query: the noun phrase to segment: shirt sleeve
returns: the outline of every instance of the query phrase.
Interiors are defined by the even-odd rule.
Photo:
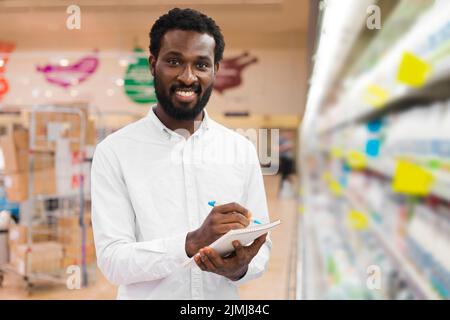
[[[92,164],[91,177],[92,221],[98,266],[108,280],[116,285],[124,285],[146,281],[151,281],[167,277],[177,269],[181,268],[182,262],[188,259],[185,249],[185,241],[187,233],[178,234],[165,238],[139,242],[136,241],[135,216],[118,158],[104,141],[97,146]]]
[[[265,223],[271,222],[270,221],[265,190],[262,173],[258,156],[255,148],[251,142],[249,142],[249,154],[247,184],[244,206],[253,214],[253,218]],[[264,243],[258,253],[251,262],[245,275],[240,279],[236,281],[232,281],[233,284],[239,285],[259,277],[262,276],[267,269],[272,244],[269,235]]]

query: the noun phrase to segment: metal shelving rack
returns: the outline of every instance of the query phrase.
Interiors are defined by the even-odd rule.
[[[31,249],[33,244],[33,228],[37,212],[37,204],[49,199],[63,199],[63,201],[74,200],[78,198],[79,218],[79,224],[82,232],[81,239],[81,253],[82,283],[85,287],[88,282],[88,275],[86,261],[86,227],[83,219],[85,210],[84,205],[84,182],[81,178],[80,180],[78,193],[61,195],[54,195],[34,194],[34,175],[35,155],[38,139],[45,141],[46,137],[38,136],[36,132],[36,113],[54,113],[72,115],[78,116],[80,120],[80,137],[70,142],[77,142],[82,155],[85,144],[85,135],[86,125],[83,113],[80,109],[71,107],[57,107],[49,105],[37,105],[32,107],[29,128],[29,141],[30,153],[29,162],[28,197],[25,214],[26,222],[28,226],[28,253]],[[23,277],[27,284],[27,288],[30,292],[36,281],[42,280],[61,284],[66,282],[64,269],[57,274],[52,274],[36,273],[28,271],[28,266],[32,265],[32,255],[27,253],[26,258],[25,271]],[[47,214],[44,218],[47,220],[57,218]],[[83,172],[82,161],[79,161],[80,174]],[[54,229],[49,233],[54,234]]]

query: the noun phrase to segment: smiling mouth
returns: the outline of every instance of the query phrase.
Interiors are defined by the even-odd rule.
[[[178,101],[183,102],[185,103],[194,101],[197,97],[198,95],[197,91],[199,90],[194,90],[194,88],[177,88],[174,92],[175,97]]]

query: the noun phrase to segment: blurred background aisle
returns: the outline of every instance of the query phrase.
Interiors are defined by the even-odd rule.
[[[337,1],[326,1],[320,11],[313,71],[306,109],[301,128],[302,142],[302,195],[300,201],[305,213],[302,219],[302,237],[303,253],[302,268],[303,280],[298,287],[299,296],[311,299],[448,299],[450,295],[450,206],[450,142],[449,138],[450,126],[450,2],[446,1],[345,1],[346,6]]]

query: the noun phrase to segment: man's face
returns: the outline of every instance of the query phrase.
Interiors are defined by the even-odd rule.
[[[216,73],[219,65],[214,63],[214,55],[215,41],[213,37],[207,34],[203,34],[193,31],[176,30],[167,31],[162,38],[158,58],[150,56],[149,60],[152,74],[154,77],[156,95],[159,103],[169,116],[178,120],[193,120],[203,110],[207,103],[211,94]]]

